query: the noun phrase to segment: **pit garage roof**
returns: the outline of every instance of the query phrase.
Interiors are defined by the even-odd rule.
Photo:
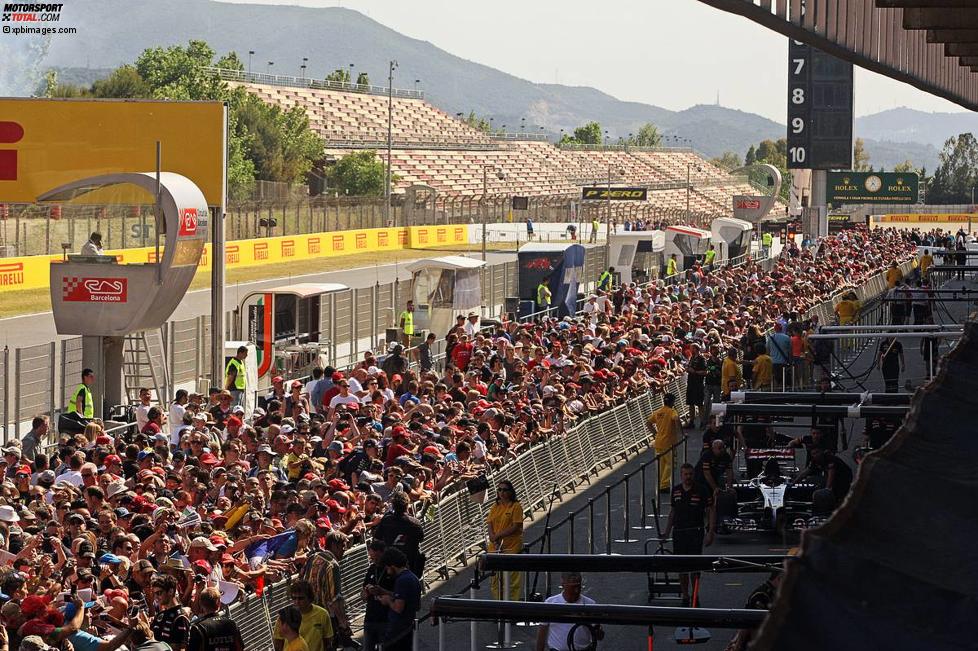
[[[975,0],[804,0],[699,0],[706,4],[741,15],[774,30],[859,66],[910,84],[924,91],[949,100],[971,110],[978,110],[978,4]]]

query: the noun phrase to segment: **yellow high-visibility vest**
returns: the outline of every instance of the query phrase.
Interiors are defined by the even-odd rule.
[[[94,418],[94,404],[92,392],[83,382],[77,387],[67,408],[68,413],[77,413],[77,400],[80,394],[84,393],[84,403],[82,416],[89,419]]]
[[[235,369],[235,390],[243,391],[246,387],[245,367],[241,360],[240,360],[235,357],[229,360],[225,370],[225,378],[227,378],[232,367]],[[227,383],[225,379],[225,387]]]
[[[414,335],[413,312],[406,310],[401,313],[400,318],[404,323],[403,329],[403,333],[407,335]]]

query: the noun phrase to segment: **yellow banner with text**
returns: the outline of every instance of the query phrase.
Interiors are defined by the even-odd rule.
[[[225,263],[227,269],[276,264],[330,257],[349,256],[366,253],[417,248],[421,249],[446,247],[468,243],[468,227],[463,225],[448,225],[353,230],[232,241],[225,243]],[[51,261],[61,259],[60,255],[0,258],[0,291],[10,290],[47,288],[49,283],[49,269]],[[106,255],[114,255],[120,264],[143,264],[156,262],[156,247],[108,250]],[[197,269],[210,270],[212,261],[211,246],[207,243]]]
[[[963,223],[975,220],[978,220],[978,215],[971,213],[956,213],[944,214],[922,213],[911,213],[909,214],[885,214],[880,217],[880,222],[891,223]]]

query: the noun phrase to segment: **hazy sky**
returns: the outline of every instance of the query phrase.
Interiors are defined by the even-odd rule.
[[[342,7],[358,10],[383,24],[413,38],[425,40],[453,54],[532,81],[596,87],[623,100],[642,101],[674,110],[716,101],[718,91],[721,105],[764,115],[783,123],[786,119],[787,38],[745,19],[717,10],[696,0],[520,0],[497,0],[479,3],[463,0],[231,0],[239,2]],[[958,106],[882,76],[857,68],[855,92],[857,116],[901,106],[930,111],[962,111]]]

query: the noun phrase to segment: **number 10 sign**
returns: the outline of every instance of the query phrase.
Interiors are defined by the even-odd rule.
[[[787,165],[789,169],[850,169],[852,164],[853,108],[853,66],[800,41],[790,40],[788,59],[788,90]]]

